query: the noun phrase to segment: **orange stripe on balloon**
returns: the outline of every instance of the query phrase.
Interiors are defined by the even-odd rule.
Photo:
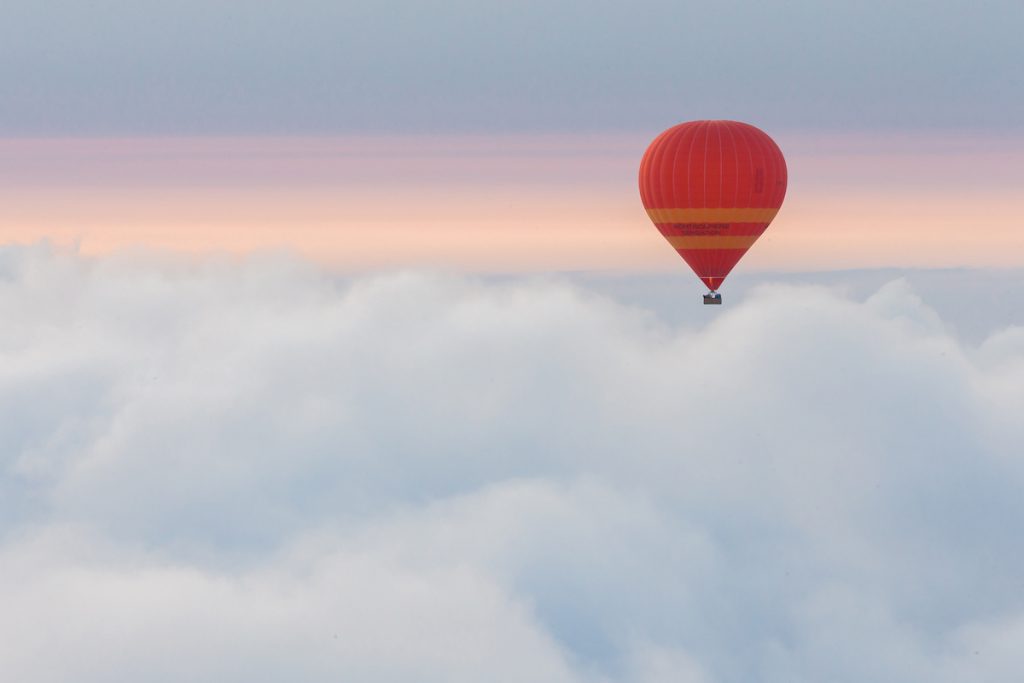
[[[706,223],[695,224],[691,223],[666,223],[657,225],[659,232],[664,236],[694,236],[698,235],[713,236],[759,236],[764,233],[767,226],[767,223],[735,223],[724,225],[720,224]]]
[[[648,208],[647,212],[653,223],[768,223],[774,218],[779,209],[775,208]]]
[[[676,249],[747,249],[757,240],[758,236],[665,236],[669,243]]]

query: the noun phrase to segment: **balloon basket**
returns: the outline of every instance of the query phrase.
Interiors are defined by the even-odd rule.
[[[703,303],[706,305],[721,305],[722,301],[722,297],[721,294],[715,291],[711,291],[703,295]]]

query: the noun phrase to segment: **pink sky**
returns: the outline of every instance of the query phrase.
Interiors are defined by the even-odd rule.
[[[0,140],[0,243],[30,243],[45,239],[93,254],[139,245],[190,252],[288,249],[346,271],[402,267],[445,267],[486,272],[565,270],[667,270],[685,267],[649,222],[638,199],[635,170],[647,142],[645,135],[573,136],[314,138],[201,138]],[[751,270],[799,270],[891,266],[1024,266],[1024,233],[1021,229],[1024,142],[991,137],[775,134],[790,164],[789,192],[781,213],[739,267]]]

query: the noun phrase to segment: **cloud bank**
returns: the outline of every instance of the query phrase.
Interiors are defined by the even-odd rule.
[[[558,279],[485,280],[439,274],[399,273],[343,280],[288,258],[185,262],[142,253],[92,259],[37,247],[0,250],[0,667],[12,680],[267,681],[275,680],[652,682],[1010,680],[1024,665],[1024,553],[1019,542],[1024,526],[1024,327],[995,330],[981,344],[967,343],[903,281],[890,282],[864,301],[815,286],[766,285],[700,324],[670,325],[656,314]]]

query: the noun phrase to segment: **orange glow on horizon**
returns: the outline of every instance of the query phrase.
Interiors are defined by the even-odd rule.
[[[669,270],[685,267],[651,224],[640,203],[636,185],[636,166],[647,142],[641,135],[414,138],[292,138],[89,140],[0,140],[0,243],[30,243],[45,239],[95,255],[137,245],[183,252],[289,250],[345,271],[405,267],[440,267],[482,272],[573,270]],[[789,191],[779,216],[738,267],[753,270],[816,270],[842,267],[1024,266],[1024,232],[1021,228],[1021,141],[900,139],[897,144],[867,136],[776,136],[791,169]]]

